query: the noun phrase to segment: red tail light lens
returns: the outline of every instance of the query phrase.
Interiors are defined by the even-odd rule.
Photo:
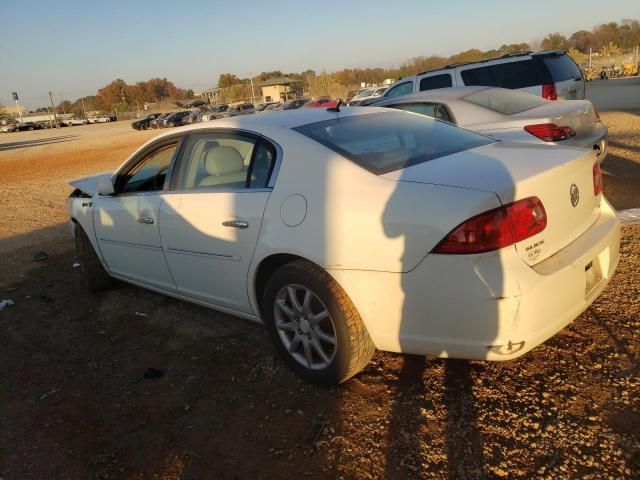
[[[546,210],[538,197],[529,197],[483,213],[469,219],[455,228],[433,249],[431,253],[444,254],[471,254],[491,251],[506,247],[530,237],[544,230],[547,224]]]
[[[599,195],[602,191],[602,176],[601,169],[599,161],[596,161],[593,166],[593,178],[594,192],[594,196]]]
[[[550,83],[552,84],[543,84],[542,87],[542,97],[547,99],[550,100],[557,100],[557,92],[555,83]]]
[[[600,123],[601,121],[601,119],[599,113],[595,107],[593,107],[593,108],[595,115],[595,119],[596,123]]]
[[[553,123],[548,123],[544,124],[538,124],[528,125],[524,127],[525,131],[547,142],[560,141],[575,136],[576,132],[569,126],[559,126]]]

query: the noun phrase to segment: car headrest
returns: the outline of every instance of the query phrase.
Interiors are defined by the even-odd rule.
[[[208,151],[205,158],[205,167],[209,175],[218,176],[228,174],[228,173],[240,171],[244,169],[244,163],[241,155],[234,147],[228,146],[219,146]]]

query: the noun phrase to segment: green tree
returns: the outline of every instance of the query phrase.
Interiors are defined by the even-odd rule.
[[[541,45],[541,50],[552,50],[567,49],[569,46],[569,42],[565,36],[557,32],[549,34],[542,40]]]

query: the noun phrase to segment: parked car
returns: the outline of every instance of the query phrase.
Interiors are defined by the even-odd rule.
[[[201,109],[197,108],[198,109],[191,110],[188,115],[182,118],[181,126],[182,125],[189,125],[201,121],[202,115]]]
[[[87,119],[73,118],[66,120],[67,125],[71,126],[76,125],[85,125],[89,123]]]
[[[220,113],[216,118],[225,118],[237,116],[242,115],[246,115],[255,113],[255,109],[252,103],[248,103],[239,105],[230,107],[225,111]]]
[[[139,130],[145,130],[151,128],[150,123],[161,115],[160,113],[151,113],[131,123],[132,128]]]
[[[373,99],[371,100],[379,99],[385,92],[389,88],[386,86],[381,87],[375,87],[367,89],[359,93],[352,98],[347,104],[349,106],[355,106],[360,105],[363,101]]]
[[[264,103],[261,103],[255,106],[255,111],[256,113],[264,111],[268,106],[273,105],[280,103],[281,102],[268,102]]]
[[[150,121],[149,126],[154,129],[161,128],[161,124],[165,118],[166,118],[174,112],[169,112],[160,115],[154,119]]]
[[[161,128],[167,128],[181,126],[182,124],[182,120],[187,116],[191,114],[191,111],[185,110],[187,111],[182,111],[174,112],[169,115],[163,119],[160,123]]]
[[[451,65],[438,70],[428,71],[400,79],[389,88],[383,96],[393,97],[421,91],[443,88],[467,86],[490,86],[521,90],[550,100],[563,99],[585,99],[585,82],[578,66],[564,50],[556,50],[533,53],[529,52],[505,55],[495,59]]]
[[[84,279],[91,289],[107,288],[112,277],[251,320],[262,320],[278,351],[291,368],[309,381],[332,384],[344,381],[364,368],[376,348],[395,352],[488,360],[509,360],[523,355],[569,324],[599,296],[614,274],[619,259],[620,225],[615,211],[602,194],[602,178],[595,151],[555,146],[502,142],[433,118],[390,109],[367,107],[328,111],[324,108],[285,112],[275,115],[245,115],[198,125],[161,135],[135,152],[115,173],[76,180],[67,204]]]
[[[108,115],[103,115],[95,117],[93,123],[108,123],[112,121],[112,117]]]
[[[278,111],[282,109],[283,103],[281,102],[276,102],[266,107],[263,111],[264,112],[273,112]]]
[[[204,122],[212,120],[218,118],[225,112],[230,108],[227,104],[220,104],[214,106],[209,109],[209,112],[203,115],[202,120]]]
[[[522,92],[500,88],[480,87],[460,87],[428,91],[381,100],[371,105],[399,109],[437,118],[504,141],[551,144],[591,149],[595,151],[602,165],[607,153],[607,127],[601,121],[598,113],[589,100],[574,100],[552,101]]]
[[[332,100],[328,98],[319,98],[321,99],[311,100],[304,104],[301,108],[321,108],[323,107],[328,108],[337,106],[337,100]]]
[[[24,122],[21,122],[16,125],[16,131],[32,131],[36,129],[35,123],[33,122],[28,121]]]
[[[301,108],[304,105],[310,101],[310,99],[308,98],[299,98],[282,103],[279,109],[277,110],[293,110]]]
[[[0,132],[5,133],[9,133],[17,131],[17,124],[13,123],[5,125],[4,124],[1,128],[0,126]]]

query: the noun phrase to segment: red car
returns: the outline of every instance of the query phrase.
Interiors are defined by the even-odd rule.
[[[326,98],[321,98],[316,100],[312,100],[304,104],[301,108],[318,108],[323,107],[328,108],[337,106],[337,100],[333,100]]]

